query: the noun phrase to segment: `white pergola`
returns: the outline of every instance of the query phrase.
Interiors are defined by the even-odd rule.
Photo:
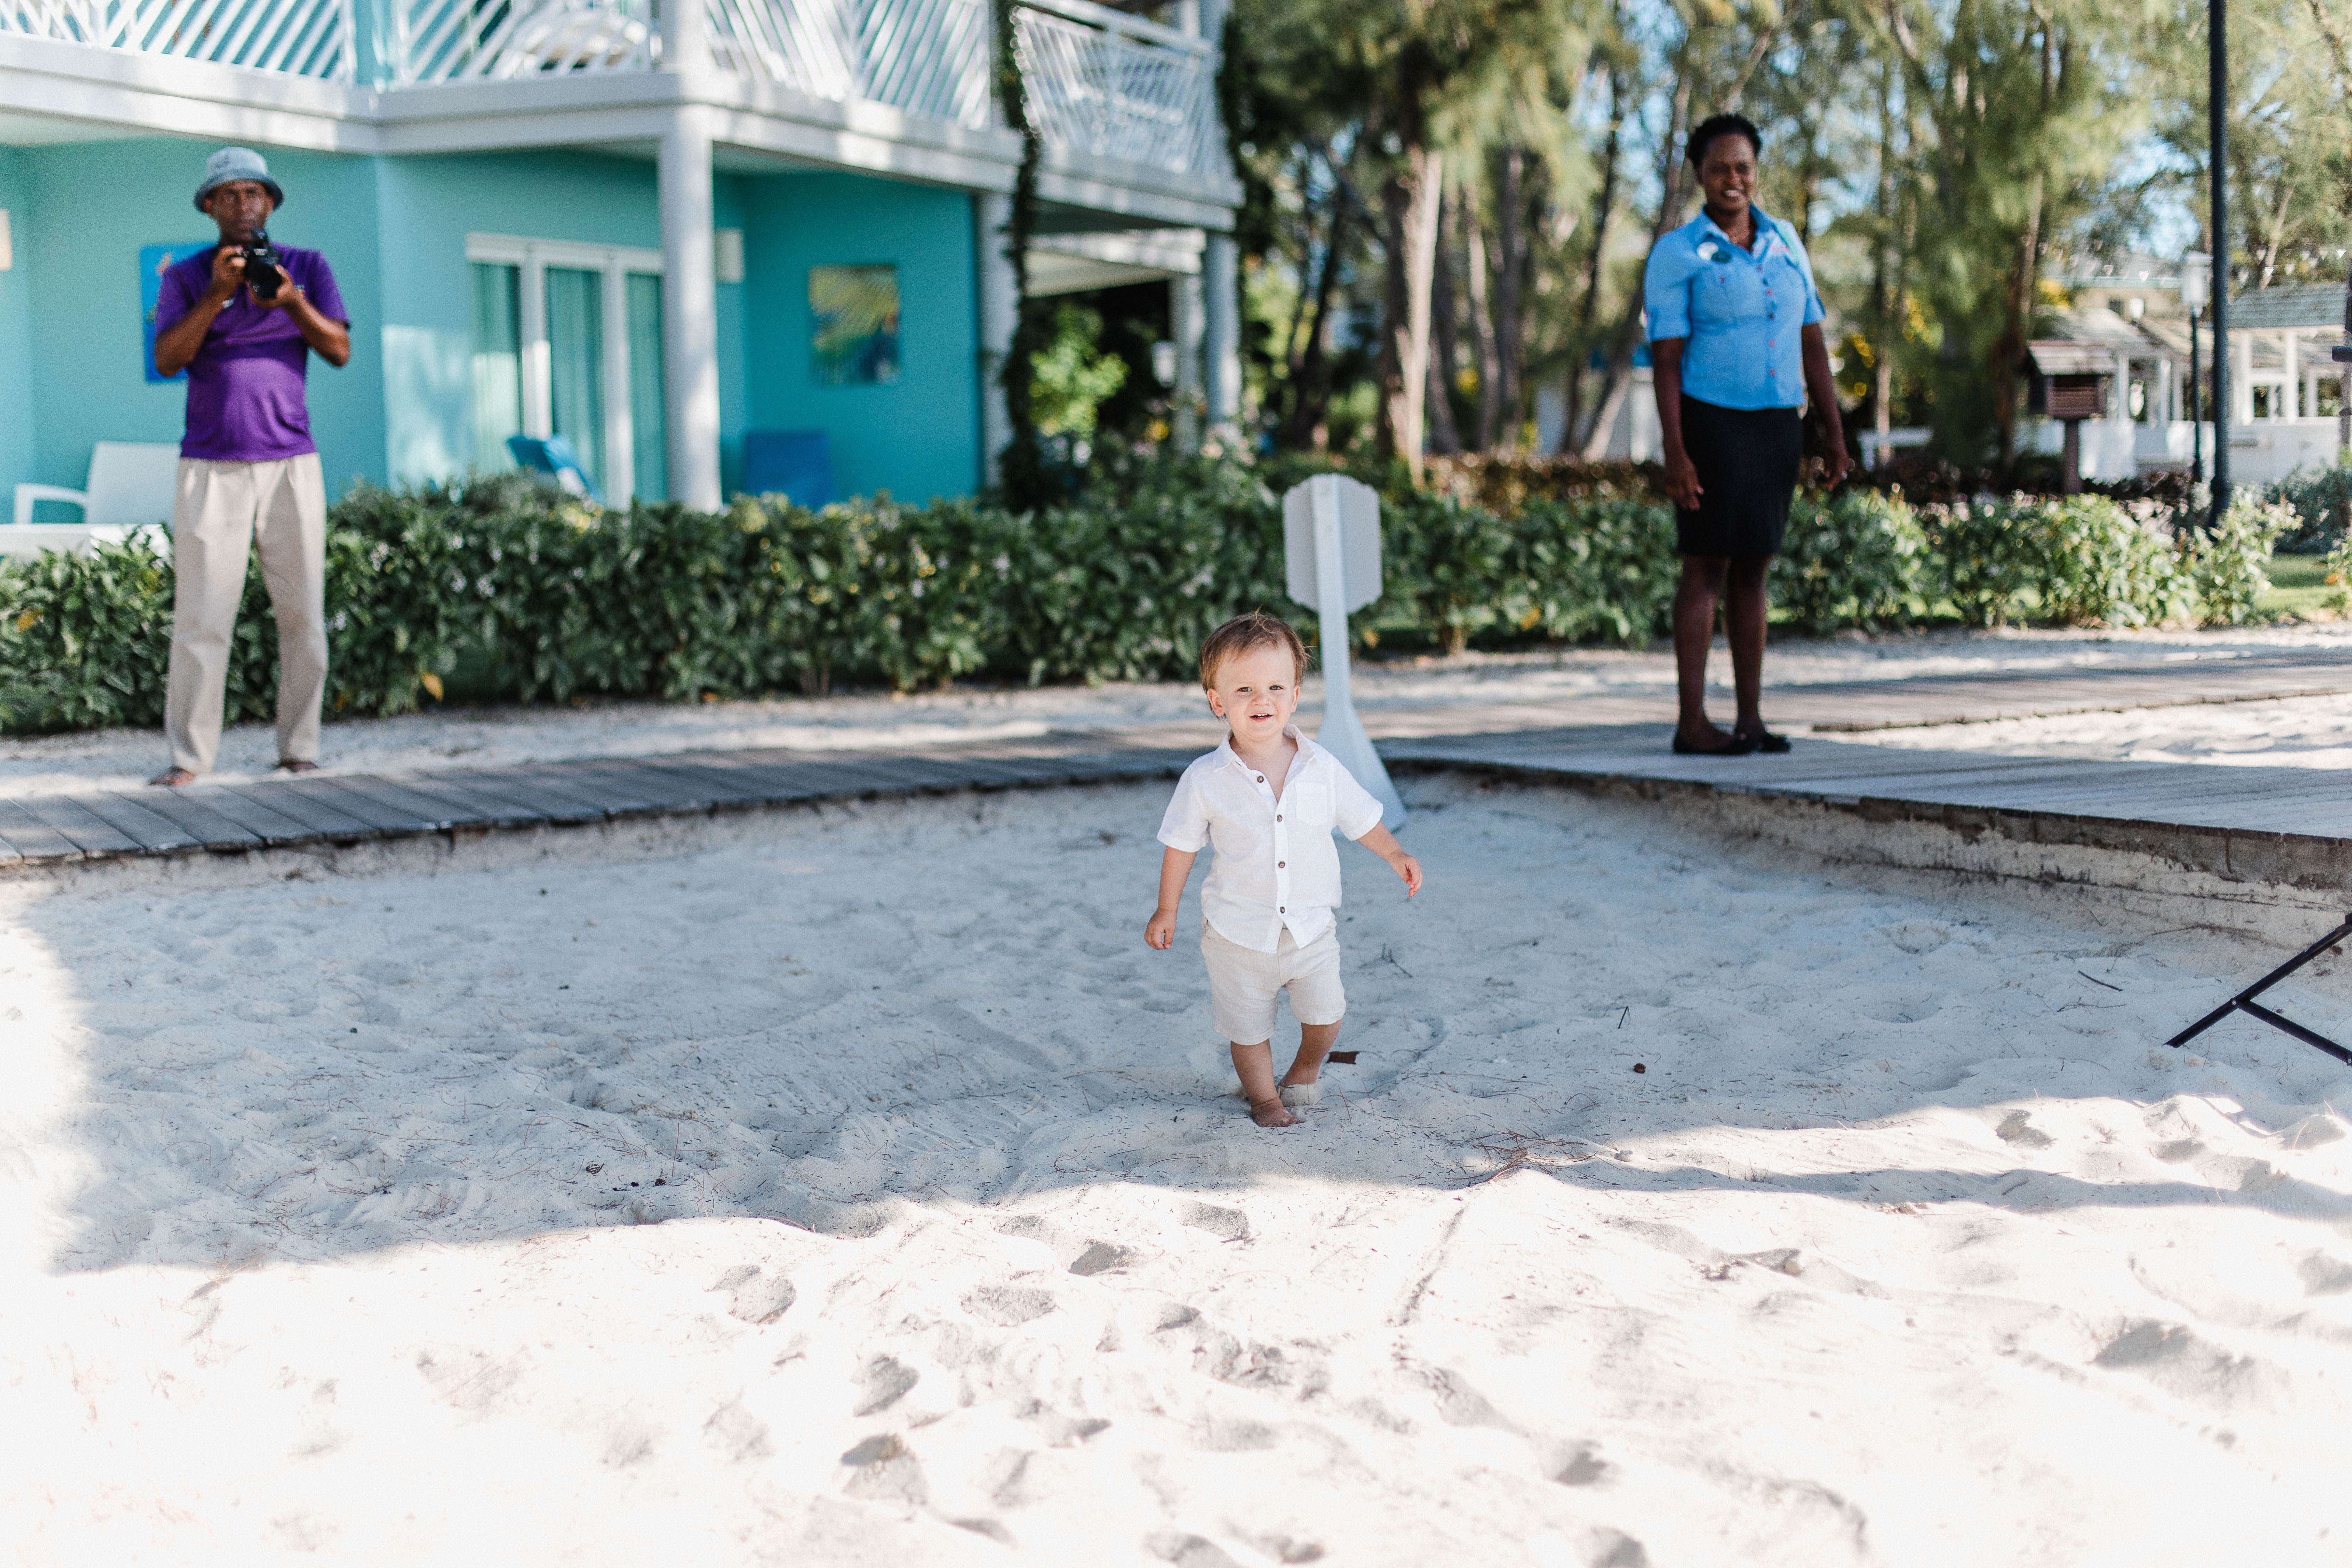
[[[2330,283],[2248,291],[2231,300],[2231,424],[2335,417],[2338,408],[2321,409],[2323,384],[2335,384],[2336,406],[2341,408],[2344,368],[2332,362],[2328,350],[2347,341],[2345,333],[2346,291],[2342,285]]]

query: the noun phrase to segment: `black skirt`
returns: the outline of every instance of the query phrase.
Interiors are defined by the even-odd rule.
[[[1697,510],[1676,508],[1678,552],[1685,555],[1755,559],[1774,555],[1780,549],[1802,457],[1801,414],[1798,408],[1730,409],[1685,396],[1680,400],[1684,442],[1703,491]]]

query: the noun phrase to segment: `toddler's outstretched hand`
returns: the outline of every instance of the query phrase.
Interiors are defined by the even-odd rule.
[[[1403,850],[1391,832],[1383,825],[1377,825],[1357,841],[1386,861],[1406,884],[1409,899],[1418,892],[1423,883],[1423,873],[1417,859]]]
[[[1423,871],[1416,858],[1400,849],[1388,861],[1406,885],[1409,899],[1418,893],[1423,882]]]

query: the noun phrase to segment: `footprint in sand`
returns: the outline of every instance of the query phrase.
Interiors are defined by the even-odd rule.
[[[726,1270],[709,1289],[714,1292],[725,1291],[730,1294],[729,1315],[756,1327],[777,1321],[796,1300],[796,1291],[787,1278],[764,1274],[760,1265],[745,1264]]]
[[[1035,1288],[996,1286],[977,1289],[963,1299],[964,1309],[982,1321],[999,1327],[1016,1327],[1053,1312],[1056,1304],[1053,1295]]]

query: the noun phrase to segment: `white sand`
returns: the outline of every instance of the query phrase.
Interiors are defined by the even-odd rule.
[[[1638,808],[1420,780],[1406,837],[1432,879],[1411,905],[1371,858],[1348,850],[1351,1067],[1302,1129],[1262,1132],[1231,1098],[1193,951],[1145,951],[1160,788],[1046,793],[730,820],[691,855],[232,886],[0,883],[0,1532],[28,1564],[240,1563],[1242,1563],[2303,1565],[2347,1561],[2343,1441],[2352,1396],[2352,1072],[2271,1032],[2232,1022],[2185,1054],[2153,1044],[2273,955],[2239,941],[1931,881],[1883,883],[1677,832]],[[2340,966],[2291,987],[2282,1005],[2352,1036],[2352,991]]]
[[[1204,710],[1196,684],[1172,682],[1082,688],[964,689],[900,698],[869,695],[683,704],[601,700],[578,706],[455,708],[386,721],[352,720],[327,726],[322,761],[328,772],[390,772],[740,747],[847,748],[920,745],[1034,735],[1051,729],[1095,729],[1203,721]],[[1767,671],[1773,685],[2012,670],[2063,670],[2163,658],[2192,666],[2288,647],[2352,647],[2352,622],[2221,631],[1957,633],[1775,643]],[[1558,722],[1577,722],[1573,700],[1585,695],[1654,694],[1661,723],[1672,718],[1675,673],[1670,653],[1591,650],[1363,663],[1357,667],[1357,701],[1368,715],[1471,702],[1560,704]],[[160,731],[118,730],[43,737],[0,737],[0,798],[87,790],[136,790],[169,763]],[[215,783],[265,777],[277,758],[271,726],[247,723],[225,735]],[[1946,731],[1929,744],[1972,745],[1991,738]],[[1718,647],[1710,675],[1728,688],[1728,655]],[[1320,680],[1308,680],[1306,712],[1318,712]]]

